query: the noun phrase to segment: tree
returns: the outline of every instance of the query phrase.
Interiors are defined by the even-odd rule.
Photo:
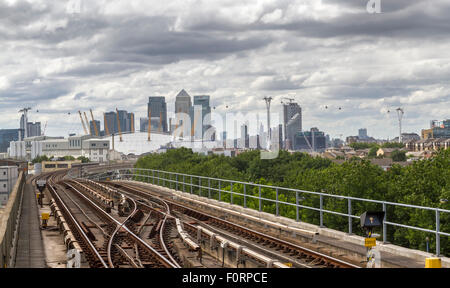
[[[353,142],[355,143],[351,143],[349,146],[356,150],[366,149],[371,148],[377,146],[377,144],[375,143],[371,143],[357,142]]]
[[[44,161],[49,161],[49,158],[45,155],[41,155],[43,156],[39,156],[33,159],[32,162],[33,164],[40,163]]]
[[[80,160],[83,162],[81,163],[89,163],[90,162],[89,158],[83,156],[79,156],[79,157],[75,159]],[[73,160],[75,160],[74,158]]]
[[[138,159],[135,167],[175,172],[270,185],[316,192],[323,191],[328,194],[347,196],[446,209],[450,209],[450,149],[439,151],[433,158],[414,162],[409,166],[393,165],[388,172],[367,160],[353,159],[342,164],[336,164],[327,159],[311,156],[305,153],[289,153],[281,150],[278,159],[262,160],[258,151],[244,152],[233,158],[215,155],[202,155],[195,153],[189,148],[172,149],[162,154],[150,154]],[[433,230],[435,226],[435,212],[388,205],[387,209],[388,221]],[[430,236],[423,232],[388,226],[388,241],[414,249],[425,249],[425,237]],[[344,231],[348,229],[347,218],[325,213],[324,224],[329,228]],[[347,201],[337,198],[325,197],[323,204],[324,209],[347,214]],[[365,211],[381,209],[379,205],[361,201],[352,201],[352,214],[359,215]],[[302,221],[318,225],[319,221],[318,211],[301,208],[299,215]],[[320,199],[316,194],[301,193],[300,200],[302,206],[319,207]],[[296,219],[296,209],[293,205],[279,204],[279,215]],[[294,192],[279,188],[279,200],[288,203],[296,203],[296,196]],[[450,232],[450,213],[440,213],[441,231]],[[221,201],[231,202],[230,193],[223,192],[232,190],[228,182],[221,181]],[[264,186],[261,190],[262,197],[271,200],[276,199],[276,189]],[[261,209],[265,212],[276,213],[275,202],[263,200]],[[450,242],[447,237],[441,237],[441,252],[445,255],[450,255]],[[406,161],[405,151],[396,150],[391,154],[394,161]],[[259,210],[259,199],[247,197],[247,207]],[[258,186],[246,185],[246,194],[258,197],[259,191]],[[203,180],[202,185],[218,189],[218,181]],[[233,195],[233,203],[243,206],[243,195]],[[245,185],[235,184],[232,192],[243,194]],[[211,189],[211,198],[218,199],[219,194],[217,190]],[[186,190],[190,188],[190,178],[185,178]],[[377,153],[375,144],[369,153]],[[435,241],[430,241],[430,249],[434,249]],[[193,187],[193,193],[199,193],[200,189]],[[202,195],[205,196],[206,189],[202,189]],[[363,233],[355,228],[354,233]],[[137,180],[148,179],[136,177]],[[166,181],[166,186],[171,182]]]
[[[391,155],[392,160],[395,162],[401,162],[406,161],[407,157],[406,156],[406,152],[404,151],[398,150],[394,150]]]
[[[378,146],[373,146],[375,147],[370,148],[368,155],[371,158],[373,158],[377,156],[377,152],[379,148]]]
[[[387,142],[385,143],[380,147],[385,148],[403,148],[406,146],[402,143],[396,142]]]

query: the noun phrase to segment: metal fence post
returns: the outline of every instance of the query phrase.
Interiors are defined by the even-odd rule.
[[[152,170],[152,181],[154,185],[155,183],[155,173],[154,172],[156,171]]]
[[[348,216],[349,214],[348,220],[349,230],[349,234],[352,234],[352,216],[351,218],[352,212],[352,204],[351,199],[348,199]]]
[[[247,208],[246,197],[246,185],[244,182],[244,208]]]
[[[258,188],[259,186],[259,210],[261,213],[262,209],[262,205],[261,192],[261,187],[259,184]]]
[[[386,203],[383,203],[384,218],[383,219],[383,243],[386,243],[387,241],[387,224],[385,223],[387,219],[387,214]]]
[[[183,192],[185,192],[185,175],[183,175]]]
[[[296,220],[298,223],[300,219],[299,210],[299,193],[300,192],[296,191]]]
[[[279,201],[278,203],[279,199],[279,191],[277,187],[276,189],[276,216],[279,216]]]
[[[233,204],[233,184],[234,183],[230,182],[230,188],[231,186],[230,193],[230,201],[231,199],[230,203]]]
[[[440,213],[438,209],[436,209],[436,256],[439,256],[440,254],[440,233],[439,235],[440,229]]]
[[[201,196],[202,191],[201,186],[202,188],[201,183],[201,179],[199,176],[199,196]]]
[[[157,174],[157,184],[159,187],[160,181],[160,171],[158,171]]]
[[[208,178],[208,197],[210,200],[211,196],[211,185],[210,178]]]
[[[191,175],[190,179],[191,189],[190,193],[192,194],[193,192],[193,180]]]
[[[176,186],[176,190],[178,191],[178,174],[174,174],[176,175],[176,184],[175,182]]]
[[[219,192],[219,203],[221,200],[221,183],[220,179],[218,184]]]
[[[321,193],[320,198],[320,227],[323,227],[323,196]]]

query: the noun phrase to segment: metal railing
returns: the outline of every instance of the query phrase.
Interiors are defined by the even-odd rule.
[[[257,199],[259,212],[263,211],[263,201],[275,203],[275,215],[280,217],[280,207],[284,205],[295,207],[296,212],[295,219],[299,222],[301,218],[301,209],[305,209],[315,211],[319,213],[319,223],[320,227],[324,227],[324,214],[331,214],[347,218],[348,226],[348,233],[353,235],[353,219],[360,219],[358,215],[353,215],[354,211],[355,203],[372,203],[380,206],[385,213],[382,230],[383,242],[387,243],[388,235],[388,226],[399,227],[435,234],[436,240],[436,255],[439,256],[441,252],[441,236],[450,236],[450,233],[441,231],[441,213],[450,213],[450,210],[384,201],[329,194],[322,192],[315,192],[290,188],[274,186],[201,176],[150,169],[130,168],[132,169],[125,169],[115,170],[115,175],[111,176],[111,171],[91,176],[91,179],[103,180],[107,178],[116,177],[132,179],[161,186],[166,186],[187,193],[193,194],[196,187],[200,196],[211,198],[213,192],[218,193],[218,200],[222,201],[223,195],[229,194],[231,204],[236,204],[233,200],[240,196],[243,200],[242,207],[247,208],[247,199]],[[435,214],[434,224],[435,230],[393,222],[388,220],[390,215],[387,210],[391,207],[399,207],[429,211]],[[347,202],[347,212],[345,213],[324,209],[324,200],[332,198]],[[312,195],[318,197],[318,207],[314,207],[300,204],[305,199],[304,195]],[[275,192],[275,199],[266,198],[262,197],[262,190]],[[280,201],[280,195],[286,195],[291,196],[292,202]],[[247,193],[252,188],[256,188],[258,192],[257,196]],[[233,188],[239,185],[243,193],[238,192]]]

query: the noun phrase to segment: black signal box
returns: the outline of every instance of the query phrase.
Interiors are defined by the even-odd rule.
[[[360,217],[360,226],[363,228],[373,228],[382,226],[385,213],[384,211],[368,211],[363,213]]]

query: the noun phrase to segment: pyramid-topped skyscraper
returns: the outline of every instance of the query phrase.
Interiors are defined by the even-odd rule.
[[[175,106],[175,113],[184,113],[189,114],[191,106],[192,106],[191,97],[184,89],[180,91],[176,97]]]

